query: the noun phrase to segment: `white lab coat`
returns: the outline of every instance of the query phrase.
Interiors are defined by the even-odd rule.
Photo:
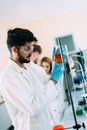
[[[64,90],[63,89],[63,74],[56,85],[56,87],[58,94],[54,101],[51,103],[49,108],[51,116],[51,123],[52,127],[56,125],[60,125],[61,124],[62,112],[64,111],[65,107],[65,105],[63,97],[65,95],[62,95]],[[48,75],[49,77],[51,76],[49,75]]]
[[[55,98],[57,95],[58,94],[55,86],[51,80],[49,80],[49,79],[45,72],[43,68],[33,63],[25,64],[26,69],[19,67],[15,62],[10,60],[9,64],[6,69],[0,77],[0,89],[2,93],[3,98],[4,98],[9,115],[15,128],[15,130],[50,130],[52,129],[50,123],[50,116],[48,108],[50,104]]]

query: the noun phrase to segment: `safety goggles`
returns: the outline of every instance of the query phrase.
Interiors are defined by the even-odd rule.
[[[34,47],[33,46],[27,47],[25,47],[21,46],[23,47],[16,46],[17,49],[19,49],[25,53],[29,53],[29,52],[33,51]]]

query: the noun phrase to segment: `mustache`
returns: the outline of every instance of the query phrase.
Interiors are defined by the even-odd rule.
[[[31,54],[30,54],[26,57],[29,58],[31,57]]]

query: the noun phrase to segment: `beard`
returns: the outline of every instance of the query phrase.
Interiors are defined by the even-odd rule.
[[[31,61],[26,59],[19,53],[21,52],[18,52],[19,59],[18,59],[20,63],[23,63],[21,64],[25,63],[29,63]],[[26,56],[29,58],[31,55]]]

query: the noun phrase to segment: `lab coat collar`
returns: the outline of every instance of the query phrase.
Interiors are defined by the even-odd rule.
[[[19,65],[9,58],[9,65],[12,65],[17,71],[21,73],[22,72],[23,72],[27,69],[27,65],[25,64],[26,69],[19,66]],[[27,63],[29,68],[30,64],[30,63]]]

